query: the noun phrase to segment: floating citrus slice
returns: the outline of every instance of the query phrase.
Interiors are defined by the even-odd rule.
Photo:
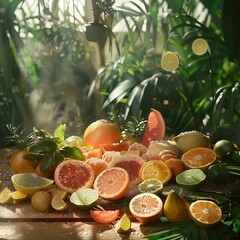
[[[208,50],[208,44],[206,40],[202,38],[198,38],[194,40],[192,44],[192,50],[194,54],[200,56],[205,54]]]
[[[98,191],[100,197],[104,199],[115,200],[119,199],[125,195],[128,189],[130,181],[129,176],[126,170],[122,168],[118,167],[113,167],[113,168],[105,170],[98,175],[95,180],[94,185],[94,189]]]
[[[176,53],[172,52],[169,51],[169,52],[164,53],[161,60],[161,65],[164,70],[169,71],[175,71],[178,67],[180,62],[179,59],[178,55]]]
[[[12,199],[11,190],[8,188],[6,187],[1,191],[0,196],[0,203],[5,204],[5,203],[9,203]]]
[[[74,160],[65,160],[59,164],[55,170],[54,175],[54,179],[55,183],[60,190],[65,191],[71,193],[81,188],[91,187],[94,181],[95,176],[94,171],[91,166],[90,166],[86,163],[82,161]]]
[[[163,183],[158,179],[152,178],[154,179],[147,179],[142,182],[138,185],[139,191],[143,193],[146,192],[148,192],[156,194],[160,194],[162,192],[163,188]]]
[[[176,176],[176,181],[178,185],[189,190],[193,191],[197,190],[201,188],[206,178],[206,174],[200,169],[189,169],[182,172]]]
[[[120,213],[121,212],[117,209],[118,210],[90,210],[90,214],[95,221],[99,223],[104,223],[102,224],[110,223],[114,222],[118,217]]]
[[[197,200],[191,204],[189,209],[190,211],[191,216],[194,222],[198,225],[202,227],[209,227],[214,225],[219,222],[222,216],[222,212],[219,206],[213,202],[212,201],[202,200]]]
[[[26,195],[33,195],[35,192],[43,190],[49,190],[54,182],[54,181],[44,177],[38,176],[34,173],[19,173],[21,174],[16,174],[12,175],[11,180],[15,189],[20,192]]]
[[[165,184],[169,182],[172,176],[172,173],[170,169],[163,161],[159,160],[151,160],[147,162],[141,167],[139,174],[141,181],[143,181],[147,179],[155,178],[160,180],[163,184]]]
[[[129,204],[129,209],[132,214],[136,219],[142,223],[150,222],[156,220],[161,216],[163,208],[163,203],[160,197],[159,198],[156,194],[150,193],[141,193],[132,198]]]
[[[98,190],[97,192],[96,190],[89,188],[83,188],[85,189],[80,189],[75,192],[71,194],[70,198],[70,202],[82,209],[89,209],[94,206],[99,198]]]
[[[205,169],[212,164],[213,164],[216,159],[216,155],[215,151],[209,148],[196,147],[198,148],[194,148],[184,153],[181,158],[182,161],[187,168],[192,168]]]
[[[129,231],[131,228],[131,221],[129,217],[125,212],[122,217],[119,219],[115,225],[116,231],[119,233],[123,233]]]

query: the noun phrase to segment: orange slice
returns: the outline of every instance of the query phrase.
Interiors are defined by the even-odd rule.
[[[154,178],[158,179],[164,184],[168,183],[170,180],[172,176],[172,173],[170,169],[163,161],[159,160],[151,160],[147,162],[141,167],[139,174],[141,181],[143,181],[147,179]]]
[[[129,204],[129,209],[131,213],[138,221],[142,223],[151,222],[156,220],[161,216],[163,209],[163,203],[160,197],[159,198],[156,194],[150,193],[141,193],[132,198],[132,199]]]
[[[222,212],[219,206],[214,203],[215,202],[204,200],[197,200],[190,205],[190,213],[193,220],[196,224],[202,227],[209,227],[219,222],[222,216]]]
[[[216,159],[216,155],[215,151],[209,148],[206,148],[199,147],[191,149],[183,154],[181,158],[182,161],[186,167],[191,168],[205,169],[212,164]]]

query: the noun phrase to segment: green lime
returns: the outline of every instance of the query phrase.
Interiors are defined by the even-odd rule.
[[[89,209],[96,204],[97,201],[99,197],[98,191],[95,190],[90,188],[82,188],[84,189],[80,189],[71,194],[70,198],[70,202],[74,204],[80,208],[83,209]]]
[[[146,192],[154,193],[155,194],[159,194],[161,193],[163,189],[163,185],[162,181],[161,181],[158,179],[153,178],[151,179],[147,179],[142,182],[138,185],[139,191],[143,193]]]
[[[131,221],[129,217],[125,212],[122,217],[118,220],[115,226],[117,232],[120,233],[126,232],[130,230],[131,228]]]
[[[199,190],[202,186],[206,178],[206,174],[200,169],[189,169],[182,172],[176,176],[176,181],[178,185],[188,190],[193,191]]]
[[[234,147],[233,143],[231,141],[227,140],[223,140],[225,139],[221,140],[220,140],[216,142],[213,149],[216,153],[219,158],[222,158],[228,155],[228,154],[233,152],[235,148]]]
[[[207,171],[207,178],[213,182],[216,183],[223,183],[227,181],[229,179],[230,175],[226,167],[222,165],[218,164],[214,164],[210,166]]]

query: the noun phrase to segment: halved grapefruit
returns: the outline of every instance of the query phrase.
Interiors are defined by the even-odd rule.
[[[145,160],[141,157],[137,155],[133,154],[126,154],[128,155],[123,154],[125,155],[120,155],[120,156],[113,159],[109,164],[109,168],[115,167],[119,167],[125,169],[129,175],[130,181],[131,183],[135,183],[135,184],[139,183],[139,172],[141,168],[145,163]]]
[[[79,189],[89,187],[91,187],[94,181],[95,176],[94,171],[91,167],[91,166],[86,163],[82,161],[74,160],[70,159],[64,161],[59,164],[55,170],[54,175],[54,179],[55,183],[60,190],[72,193]]]
[[[102,171],[96,178],[94,182],[94,189],[98,191],[100,197],[104,199],[112,200],[116,200],[121,198],[124,196],[128,189],[129,183],[129,176],[126,170],[122,168],[117,167],[113,167],[113,168]]]
[[[147,124],[142,139],[142,144],[148,147],[149,143],[154,140],[162,140],[165,134],[165,122],[163,118],[161,113],[157,110],[155,109],[151,109],[151,111],[148,116]]]

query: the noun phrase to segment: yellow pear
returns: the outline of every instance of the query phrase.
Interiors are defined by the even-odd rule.
[[[168,220],[170,222],[177,222],[187,220],[185,219],[190,218],[189,209],[189,203],[182,197],[173,190],[171,190],[168,194],[164,204],[164,207],[163,212],[165,216]]]

